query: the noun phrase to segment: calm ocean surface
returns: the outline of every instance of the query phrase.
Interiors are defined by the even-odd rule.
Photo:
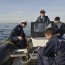
[[[0,40],[3,40],[8,38],[10,33],[11,33],[12,29],[18,24],[16,23],[0,23]],[[28,36],[30,36],[31,30],[30,32],[31,26],[30,28],[30,24],[29,22],[24,30],[25,34]]]

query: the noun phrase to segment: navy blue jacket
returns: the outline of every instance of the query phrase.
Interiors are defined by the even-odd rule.
[[[53,60],[53,64],[55,64],[55,65],[65,65],[65,42],[64,41],[59,41],[58,38],[55,37],[49,40],[45,48],[43,48],[43,51],[42,54],[43,56],[50,57],[52,61]],[[52,59],[53,58],[53,59]],[[50,61],[49,62],[50,62]]]
[[[21,25],[17,25],[12,31],[9,38],[11,41],[12,42],[18,47],[22,46],[22,48],[26,46],[26,42],[27,42],[25,38],[25,34]],[[20,36],[24,39],[20,41],[19,41],[18,36]]]
[[[60,33],[61,31],[63,35],[65,32],[65,23],[62,23],[60,29]]]
[[[65,23],[60,22],[60,24],[56,25],[58,24],[52,23],[54,24],[54,28],[56,31],[56,33],[60,33],[62,36],[65,32]]]
[[[49,16],[43,16],[43,18],[40,17],[42,16],[39,16],[36,21],[37,22],[44,22],[48,25],[50,22],[50,21],[48,17]]]

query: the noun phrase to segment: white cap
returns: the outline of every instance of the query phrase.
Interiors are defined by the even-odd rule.
[[[20,23],[25,22],[23,19],[21,22],[20,20]]]

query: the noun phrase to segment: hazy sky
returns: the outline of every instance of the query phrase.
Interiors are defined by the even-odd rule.
[[[13,23],[21,21],[19,20],[31,21],[35,21],[39,15],[39,11],[42,9],[45,9],[46,13],[47,11],[46,15],[48,15],[51,21],[52,20],[53,20],[55,16],[60,16],[62,21],[64,22],[65,20],[65,0],[0,0],[0,22],[5,22],[3,23],[7,22],[11,22],[9,23],[13,22]]]

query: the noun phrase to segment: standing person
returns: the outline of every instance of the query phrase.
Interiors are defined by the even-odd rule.
[[[37,18],[36,22],[44,22],[48,25],[50,21],[48,17],[48,16],[45,15],[46,11],[45,10],[41,10],[40,12],[40,16]]]
[[[39,48],[38,53],[38,65],[65,65],[65,42],[58,41],[60,40],[53,35],[55,35],[54,31],[55,33],[54,29],[50,28],[46,30],[45,35],[48,40],[49,40],[46,45],[45,47]]]
[[[26,47],[26,43],[27,41],[25,37],[25,32],[24,34],[23,28],[25,28],[27,24],[27,22],[22,22],[16,26],[12,31],[9,38],[11,41],[11,42],[15,44],[17,48],[25,48]]]

